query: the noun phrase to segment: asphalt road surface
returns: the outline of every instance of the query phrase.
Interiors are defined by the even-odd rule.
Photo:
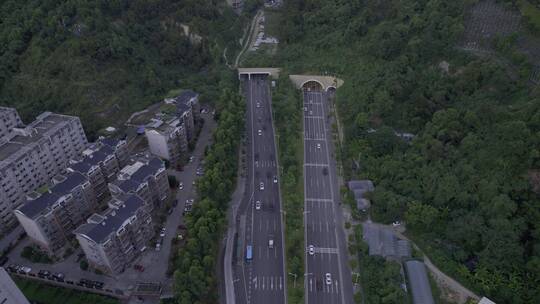
[[[305,297],[306,303],[313,304],[317,303],[326,304],[336,303],[345,304],[353,303],[351,275],[348,263],[346,242],[342,224],[341,209],[336,174],[336,169],[331,131],[331,124],[328,112],[328,95],[324,92],[304,92],[304,191],[305,197],[304,214],[306,249]],[[313,246],[312,252],[308,249]]]
[[[246,127],[247,131],[247,182],[243,200],[239,210],[239,228],[236,258],[237,265],[234,272],[235,280],[235,294],[237,303],[251,303],[255,304],[264,303],[273,304],[286,303],[286,278],[284,270],[284,257],[283,234],[280,194],[277,167],[276,148],[274,138],[269,83],[265,76],[253,76],[249,79],[243,79],[242,86],[247,103]],[[252,246],[252,259],[247,258],[247,246]]]

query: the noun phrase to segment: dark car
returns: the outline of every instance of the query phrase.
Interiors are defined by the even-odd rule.
[[[65,275],[63,273],[59,272],[58,273],[54,273],[52,276],[55,280],[60,282],[64,282]]]
[[[17,272],[17,265],[13,264],[10,264],[7,268],[8,271],[11,272]]]
[[[176,207],[178,205],[178,201],[176,198],[173,202],[173,205],[171,206]]]
[[[326,167],[324,168],[323,169],[323,175],[328,175],[328,168]]]
[[[40,270],[38,273],[38,277],[43,278],[49,278],[51,276],[51,272],[46,270]]]

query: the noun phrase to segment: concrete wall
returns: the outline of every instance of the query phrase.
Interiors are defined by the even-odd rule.
[[[158,132],[154,130],[145,130],[145,134],[147,138],[151,153],[157,156],[168,160],[170,159],[170,154],[169,156],[167,141],[166,137],[162,135]]]

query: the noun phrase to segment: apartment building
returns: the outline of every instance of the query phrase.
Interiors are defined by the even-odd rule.
[[[78,172],[86,176],[90,181],[96,194],[98,201],[101,201],[108,193],[107,183],[113,181],[120,170],[120,164],[125,162],[128,156],[127,147],[124,141],[107,140],[105,145],[102,139],[99,142],[90,146],[87,150],[83,151],[83,156],[72,163],[67,169],[68,172]]]
[[[188,150],[188,138],[184,124],[179,117],[171,116],[165,116],[163,120],[154,119],[152,123],[148,124],[145,130],[145,134],[148,142],[151,153],[163,159],[168,160],[172,167],[177,167],[181,162],[182,153],[186,153]]]
[[[3,137],[9,136],[14,128],[22,125],[22,121],[19,116],[17,111],[13,108],[4,107],[0,107],[0,139],[5,138]]]
[[[129,156],[129,152],[127,142],[126,140],[122,140],[113,138],[101,138],[97,141],[102,145],[107,146],[112,149],[117,160],[120,168],[124,167],[128,164]]]
[[[87,178],[83,175],[77,172],[72,172],[65,176],[58,176],[53,179],[55,185],[48,191],[29,200],[14,211],[16,217],[23,228],[31,240],[37,245],[52,255],[58,255],[72,236],[72,232],[91,214],[97,210],[97,200],[92,186]]]
[[[148,212],[162,205],[170,195],[167,173],[163,161],[157,158],[142,158],[135,161],[131,164],[123,168],[119,173],[116,180],[108,184],[112,196],[119,199],[127,194],[136,194],[144,201]]]
[[[0,266],[0,304],[31,304],[26,298],[21,291],[16,285],[4,268]]]
[[[187,139],[188,141],[192,140],[195,136],[195,120],[198,120],[200,117],[200,108],[198,100],[199,95],[195,92],[191,90],[185,90],[178,97],[174,98],[176,106],[177,111],[177,115],[180,120],[181,124],[183,124],[186,130]]]
[[[90,265],[107,273],[116,274],[123,272],[130,264],[141,252],[153,236],[153,226],[151,216],[145,207],[145,203],[139,196],[132,194],[112,199],[107,210],[101,214],[93,214],[87,221],[87,223],[77,228],[75,232],[76,237],[84,252]]]
[[[12,211],[26,201],[26,195],[45,185],[55,176],[66,168],[70,159],[78,157],[86,147],[87,139],[78,117],[56,114],[49,112],[44,112],[35,119],[29,126],[13,128],[9,135],[0,139],[0,229],[6,230],[16,223]]]

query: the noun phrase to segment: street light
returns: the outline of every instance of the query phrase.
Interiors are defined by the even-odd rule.
[[[297,274],[293,273],[288,272],[290,273],[287,274],[294,276],[294,280],[293,287],[296,288],[296,284]]]

